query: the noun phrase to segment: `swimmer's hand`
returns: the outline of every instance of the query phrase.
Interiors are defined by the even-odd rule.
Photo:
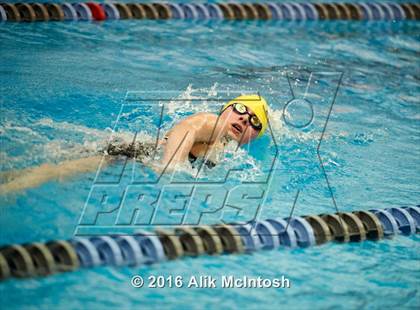
[[[146,164],[145,165],[152,169],[153,171],[159,175],[161,175],[165,173],[172,173],[180,168],[179,167],[178,165],[171,165],[167,166],[162,164],[163,163],[149,161],[144,163]]]
[[[146,165],[147,166],[152,169],[155,173],[159,174],[159,175],[163,173],[165,167],[163,166],[159,163],[149,161],[145,163]]]

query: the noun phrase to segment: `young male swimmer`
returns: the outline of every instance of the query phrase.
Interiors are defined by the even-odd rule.
[[[141,143],[133,144],[119,144],[111,143],[105,153],[105,158],[108,163],[113,157],[121,155],[136,159],[150,166],[157,172],[173,171],[177,165],[182,164],[188,161],[192,164],[199,158],[203,158],[207,167],[212,168],[216,163],[216,158],[223,150],[228,141],[235,140],[240,145],[246,144],[263,135],[268,125],[267,111],[268,107],[264,98],[258,95],[242,95],[225,104],[220,115],[205,112],[197,113],[182,120],[169,130],[159,144],[163,149],[162,161],[157,165],[148,161],[155,150],[155,145]],[[0,185],[0,194],[4,194],[38,186],[43,183],[52,180],[59,180],[83,172],[95,171],[103,157],[100,155],[76,160],[65,161],[57,165],[47,164],[17,172],[5,183]]]

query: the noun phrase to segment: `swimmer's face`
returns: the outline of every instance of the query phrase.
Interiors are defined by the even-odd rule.
[[[250,115],[254,115],[253,111],[248,108],[248,113],[242,114],[236,113],[232,106],[228,106],[222,113],[219,120],[224,127],[229,137],[235,140],[242,145],[242,144],[246,144],[258,137],[260,129],[256,129],[251,125],[249,121]]]

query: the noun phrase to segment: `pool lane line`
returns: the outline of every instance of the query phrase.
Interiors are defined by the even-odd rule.
[[[23,22],[46,21],[98,21],[128,19],[182,19],[205,20],[273,20],[301,21],[312,20],[346,20],[390,21],[407,20],[420,20],[420,4],[416,3],[370,2],[369,1],[352,3],[317,2],[311,3],[292,2],[280,3],[267,1],[269,2],[239,3],[232,2],[220,3],[174,3],[168,2],[146,3],[128,3],[110,2],[104,3],[90,2],[68,3],[20,3],[16,4],[10,3],[0,3],[0,21]]]
[[[101,266],[137,266],[157,263],[180,258],[184,256],[197,257],[203,255],[209,255],[250,253],[256,251],[298,247],[302,248],[326,243],[332,241],[343,243],[370,240],[378,240],[400,234],[409,236],[420,232],[420,206],[408,206],[383,209],[303,216],[294,216],[283,219],[279,218],[237,223],[175,227],[174,230],[158,229],[154,232],[139,231],[132,235],[120,235],[77,237],[70,240],[56,240],[43,243],[37,242],[20,245],[14,244],[0,247],[0,279],[17,278],[30,278],[77,270],[81,268],[91,268]]]

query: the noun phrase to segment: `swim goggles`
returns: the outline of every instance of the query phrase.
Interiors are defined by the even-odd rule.
[[[249,118],[249,122],[252,127],[256,130],[258,131],[262,129],[262,124],[258,117],[254,114],[254,115],[249,113],[248,109],[244,104],[240,103],[234,103],[233,105],[233,109],[236,113],[241,115],[248,114]]]

